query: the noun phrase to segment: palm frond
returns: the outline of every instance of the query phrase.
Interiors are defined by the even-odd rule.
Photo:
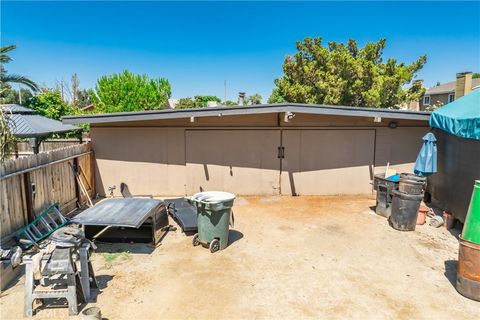
[[[3,74],[0,80],[5,83],[15,83],[22,84],[30,88],[31,90],[36,91],[39,89],[38,85],[33,81],[24,76],[13,74]]]
[[[6,46],[0,47],[0,63],[6,63],[13,60],[12,59],[9,55],[6,54],[6,53],[15,49],[16,47],[16,45],[10,45]]]

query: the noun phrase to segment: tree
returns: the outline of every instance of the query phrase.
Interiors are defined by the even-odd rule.
[[[80,89],[77,93],[76,103],[76,107],[81,109],[91,104],[92,104],[92,96],[95,94],[93,90],[91,89]]]
[[[195,96],[192,98],[189,97],[185,98],[181,98],[175,106],[176,109],[195,108],[204,108],[208,106],[208,102],[215,102],[220,103],[221,99],[215,96],[208,95],[204,96]]]
[[[171,97],[171,87],[169,81],[163,78],[158,78],[152,79],[145,75],[136,75],[126,70],[121,73],[101,77],[97,82],[94,94],[91,98],[95,107],[94,112],[107,113],[115,112],[136,111],[160,109],[165,109],[167,100]]]
[[[11,126],[12,124],[10,116],[11,113],[7,110],[0,110],[0,164],[7,160],[9,156],[14,148],[16,143],[16,138],[13,134],[11,130]]]
[[[59,91],[58,90],[44,89],[44,90],[27,101],[26,106],[35,110],[41,115],[52,119],[59,120],[64,116],[73,113],[72,108],[65,102],[63,100]]]
[[[248,96],[246,100],[247,104],[252,105],[257,104],[261,104],[262,102],[262,96],[257,93],[256,94],[249,96]]]
[[[272,90],[272,93],[268,99],[268,101],[266,101],[270,104],[279,103],[283,103],[288,102],[280,95],[279,90],[280,89],[276,88]]]
[[[71,78],[71,90],[72,100],[71,98],[72,105],[76,106],[77,104],[79,91],[80,89],[79,81],[78,77],[76,73],[74,73]]]
[[[15,49],[17,47],[14,45],[10,45],[8,46],[4,46],[0,48],[0,90],[5,90],[5,85],[11,83],[16,83],[24,85],[34,91],[38,91],[38,85],[34,82],[28,78],[24,76],[16,74],[8,74],[3,65],[13,60],[7,53]]]
[[[175,106],[175,109],[183,109],[194,108],[195,106],[194,100],[192,98],[188,97],[186,98],[180,98]]]
[[[238,104],[237,102],[229,100],[227,100],[221,103],[223,104],[221,105],[226,106],[237,106]]]
[[[377,42],[367,43],[364,48],[359,48],[355,40],[350,39],[346,45],[341,43],[331,42],[326,46],[322,46],[322,37],[306,38],[296,43],[298,52],[291,56],[286,57],[283,66],[283,77],[274,81],[278,89],[278,94],[289,102],[325,104],[385,108],[395,108],[409,101],[411,97],[419,95],[419,91],[408,91],[402,87],[411,82],[417,71],[421,69],[426,61],[426,55],[422,56],[416,61],[409,65],[398,63],[396,59],[390,58],[383,62],[382,56],[386,43],[386,39],[381,39]],[[417,85],[413,90],[420,90]]]
[[[475,79],[480,78],[480,73],[478,72],[474,73],[473,72],[472,78]]]
[[[13,89],[9,84],[4,84],[3,86],[3,90],[1,90],[0,95],[0,103],[3,104],[24,104],[29,99],[34,96],[33,95],[32,93],[29,89],[21,88],[18,90]]]

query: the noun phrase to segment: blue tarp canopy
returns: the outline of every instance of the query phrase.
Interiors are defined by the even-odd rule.
[[[429,121],[430,127],[437,128],[454,135],[465,138],[480,140],[480,89],[478,89],[432,112]]]

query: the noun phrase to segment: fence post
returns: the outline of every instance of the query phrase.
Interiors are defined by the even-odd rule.
[[[30,172],[27,172],[23,174],[24,180],[26,207],[27,213],[28,223],[32,222],[35,218],[34,212],[33,209],[33,198],[32,185],[31,181]]]
[[[77,207],[80,208],[82,203],[81,200],[81,193],[78,181],[77,180],[76,176],[79,171],[78,168],[78,157],[75,157],[73,160],[73,177],[75,188],[75,194],[77,198]]]

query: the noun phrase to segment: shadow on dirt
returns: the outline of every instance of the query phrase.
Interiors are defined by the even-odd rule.
[[[445,267],[445,271],[444,274],[454,288],[456,288],[457,270],[457,260],[446,260],[444,263]]]

